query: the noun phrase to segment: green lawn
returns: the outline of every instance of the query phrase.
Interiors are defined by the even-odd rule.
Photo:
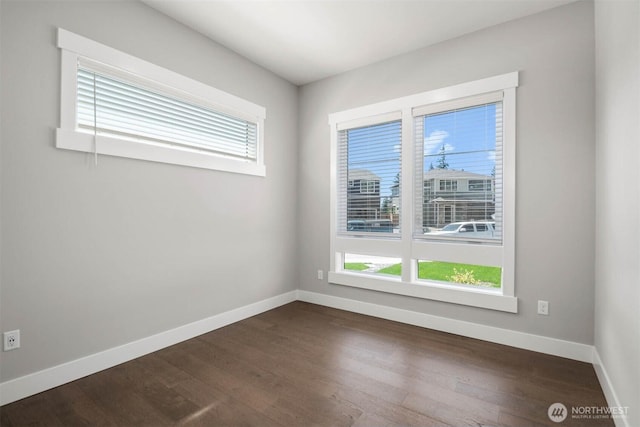
[[[419,262],[418,278],[422,279],[444,281],[452,281],[451,277],[456,274],[455,269],[458,273],[466,271],[471,271],[475,279],[492,287],[500,288],[501,280],[501,267],[493,267],[453,263],[433,261],[434,262]],[[378,273],[397,275],[401,275],[401,264],[396,264],[378,271]]]
[[[401,274],[401,264],[396,264],[379,270],[378,273],[380,273],[387,274],[400,276]]]
[[[347,270],[362,271],[367,269],[370,267],[366,264],[362,263],[345,263],[344,265],[344,269]]]

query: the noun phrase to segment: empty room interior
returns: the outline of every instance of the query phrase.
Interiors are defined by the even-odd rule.
[[[0,1],[1,150],[0,155],[0,330],[4,336],[0,362],[0,425],[35,425],[476,426],[640,426],[640,4],[637,0],[215,1],[144,0]]]

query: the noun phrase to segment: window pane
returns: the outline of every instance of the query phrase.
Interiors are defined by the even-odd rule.
[[[349,253],[345,253],[344,270],[348,271],[365,273],[370,274],[383,274],[401,277],[401,258],[399,258],[365,255]]]
[[[500,241],[502,233],[502,153],[502,108],[501,101],[472,107],[445,111],[416,118],[416,130],[418,157],[416,184],[416,234],[422,237]]]
[[[113,136],[127,137],[168,144],[250,160],[257,160],[257,125],[189,102],[162,94],[120,79],[79,68],[77,76],[77,124],[79,128]]]
[[[502,269],[499,267],[454,263],[437,261],[419,261],[418,266],[418,279],[425,280],[432,280],[456,284],[496,288],[500,288],[502,280]]]
[[[366,127],[345,130],[339,132],[338,211],[338,232],[353,234],[372,233],[400,233],[400,207],[401,127],[400,120]]]

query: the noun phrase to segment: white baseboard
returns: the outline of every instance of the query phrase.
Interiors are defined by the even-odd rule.
[[[568,358],[594,364],[608,402],[612,406],[617,405],[617,400],[603,366],[593,346],[453,319],[312,292],[299,290],[295,290],[232,310],[161,333],[21,377],[0,384],[0,405],[4,405],[40,392],[50,389],[186,340],[297,300],[349,311],[413,325],[539,352]],[[620,425],[616,419],[617,427],[627,427],[625,423]]]
[[[607,402],[610,407],[622,407],[603,363],[596,348],[594,346],[593,355],[593,365]],[[621,416],[619,417],[613,418],[616,427],[631,427],[626,416]]]
[[[24,376],[15,379],[0,383],[0,405],[4,405],[43,391],[50,389],[100,371],[192,338],[294,301],[298,298],[295,290],[219,314],[129,343]]]
[[[298,299],[302,301],[363,314],[413,325],[515,347],[591,363],[593,362],[593,346],[589,345],[500,328],[489,326],[401,309],[364,302],[307,291],[298,290]]]

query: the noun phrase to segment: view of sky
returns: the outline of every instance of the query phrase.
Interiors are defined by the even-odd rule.
[[[430,170],[431,164],[436,169],[441,162],[443,150],[448,169],[462,170],[488,176],[493,173],[495,165],[496,133],[496,104],[487,104],[480,106],[425,116],[423,120],[424,138],[424,171]],[[392,187],[400,168],[401,122],[397,121],[367,127],[348,130],[348,170],[365,169],[377,175],[381,181],[381,196],[390,196]]]
[[[425,170],[429,169],[431,164],[437,166],[443,150],[450,169],[463,170],[484,175],[491,175],[495,164],[496,134],[496,104],[487,104],[481,106],[426,116],[424,120],[424,140]]]

